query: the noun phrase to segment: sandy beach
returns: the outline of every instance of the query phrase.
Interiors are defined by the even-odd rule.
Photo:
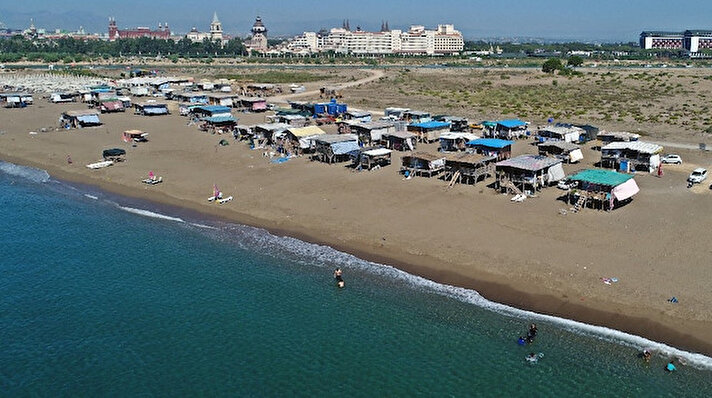
[[[486,186],[494,180],[474,186],[457,185],[449,189],[441,179],[416,178],[406,181],[397,173],[402,153],[395,155],[391,166],[372,172],[353,172],[342,164],[326,165],[301,156],[277,165],[232,137],[206,134],[177,114],[177,103],[169,102],[172,115],[151,117],[136,116],[131,112],[101,115],[103,127],[42,132],[42,128],[55,127],[61,111],[86,109],[85,103],[52,104],[35,95],[35,104],[25,109],[0,109],[0,160],[46,169],[54,178],[95,186],[114,193],[177,207],[326,245],[444,283],[475,289],[488,299],[526,309],[618,329],[689,350],[712,356],[712,303],[709,226],[712,222],[712,192],[709,180],[688,190],[684,179],[694,167],[711,167],[712,153],[676,148],[685,163],[666,166],[663,178],[637,172],[636,179],[641,191],[630,204],[608,213],[587,209],[577,214],[559,212],[570,207],[558,199],[564,192],[552,187],[518,205]],[[127,150],[126,161],[101,170],[90,170],[83,166],[101,159],[101,150],[115,147]],[[567,173],[589,167],[601,157],[591,143],[585,145],[583,163],[563,166]],[[150,141],[133,147],[121,141],[121,132],[132,129],[148,131]],[[214,183],[235,200],[222,206],[207,202]],[[265,122],[265,114],[233,113],[241,125]],[[520,140],[514,146],[514,155],[536,152],[531,140]],[[151,171],[163,178],[165,183],[150,187],[139,182]],[[436,144],[419,146],[419,150],[436,152]],[[601,278],[618,278],[619,282],[607,286]],[[228,138],[230,146],[217,145],[222,138]],[[680,301],[674,305],[666,300],[675,295]],[[370,109],[370,103],[357,104],[353,107]],[[366,84],[356,90],[368,90]]]

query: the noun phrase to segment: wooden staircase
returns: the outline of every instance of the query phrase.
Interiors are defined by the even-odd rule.
[[[581,210],[585,203],[587,199],[588,198],[584,195],[581,195],[577,201],[571,209],[574,213],[578,213]]]
[[[449,188],[450,188],[455,185],[454,184],[458,182],[461,177],[461,175],[460,171],[458,171],[454,173],[447,186]]]
[[[503,179],[499,181],[502,187],[503,186],[507,188],[517,195],[522,195],[523,193],[511,180],[507,179]]]

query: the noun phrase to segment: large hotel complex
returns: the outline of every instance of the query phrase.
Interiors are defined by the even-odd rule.
[[[690,56],[694,56],[707,50],[712,50],[712,30],[688,30],[681,32],[644,31],[640,34],[640,47],[647,50],[654,49],[658,49],[679,50],[688,52]]]
[[[437,30],[430,30],[421,25],[412,25],[408,31],[386,29],[387,25],[383,26],[381,31],[375,32],[362,31],[358,26],[355,31],[350,30],[347,22],[340,28],[334,28],[327,32],[306,32],[290,41],[287,46],[289,52],[307,54],[329,51],[341,53],[372,55],[399,54],[421,55],[456,54],[462,51],[464,47],[463,35],[450,24],[438,25]]]

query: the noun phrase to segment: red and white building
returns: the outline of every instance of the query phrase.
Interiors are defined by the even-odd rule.
[[[162,25],[159,23],[157,31],[147,27],[139,27],[132,29],[128,29],[124,30],[118,29],[116,22],[114,18],[109,18],[108,35],[109,41],[114,41],[120,39],[126,39],[147,37],[157,39],[165,39],[163,40],[171,39],[171,33],[168,24]]]

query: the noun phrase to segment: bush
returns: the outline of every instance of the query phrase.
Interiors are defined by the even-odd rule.
[[[567,62],[568,66],[574,67],[578,67],[583,65],[583,58],[579,56],[571,56],[568,60]]]

